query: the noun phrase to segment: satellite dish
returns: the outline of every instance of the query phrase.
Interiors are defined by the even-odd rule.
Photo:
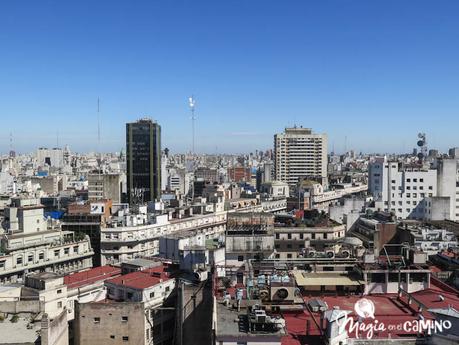
[[[422,133],[418,133],[418,137],[421,138],[425,137],[424,136],[424,134]]]
[[[423,140],[419,140],[417,143],[418,146],[421,147],[424,145],[424,141]]]

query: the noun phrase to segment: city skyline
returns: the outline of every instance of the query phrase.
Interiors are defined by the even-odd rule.
[[[444,151],[458,145],[455,131],[459,124],[459,100],[455,93],[459,86],[458,50],[452,43],[459,33],[455,15],[459,6],[455,1],[442,1],[441,6],[428,1],[406,2],[352,2],[311,4],[297,1],[288,6],[262,2],[217,4],[209,2],[175,5],[143,2],[134,5],[118,2],[81,2],[77,4],[29,3],[27,7],[13,2],[0,4],[0,40],[5,51],[1,56],[0,114],[4,124],[0,130],[0,153],[9,152],[11,132],[15,150],[22,153],[35,151],[40,146],[54,147],[68,144],[75,152],[97,151],[97,100],[100,96],[101,152],[124,150],[124,124],[149,115],[163,127],[163,144],[174,152],[191,151],[191,121],[187,101],[192,94],[196,96],[196,152],[201,153],[238,153],[273,148],[273,134],[295,124],[329,135],[329,151],[343,152],[345,148],[366,152],[412,152],[418,131],[427,132],[429,147]]]

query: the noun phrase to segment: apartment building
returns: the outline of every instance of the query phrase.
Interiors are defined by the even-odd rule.
[[[169,214],[165,214],[153,217],[147,213],[145,208],[145,212],[134,215],[128,214],[113,220],[105,227],[101,229],[101,264],[104,265],[129,260],[138,257],[147,257],[159,254],[159,239],[164,236],[172,234],[176,232],[190,230],[201,232],[224,232],[226,225],[226,212],[220,212],[189,216],[185,216],[182,218],[170,219]]]
[[[75,313],[75,344],[79,345],[116,344],[169,344],[174,336],[175,312],[176,281],[164,271],[163,265],[152,268],[134,272],[104,281],[107,289],[107,299],[102,302],[76,304]]]
[[[455,220],[459,214],[456,201],[458,195],[456,161],[449,159],[439,160],[437,164],[430,167],[416,164],[404,164],[400,162],[389,161],[385,158],[376,158],[369,166],[369,192],[374,196],[376,209],[394,213],[398,219]]]
[[[62,231],[58,223],[44,218],[43,207],[37,199],[29,199],[13,198],[10,206],[5,209],[4,230],[0,242],[0,283],[13,282],[23,278],[24,273],[47,271],[65,273],[79,271],[92,267],[92,257],[94,253],[90,244],[90,240],[86,235],[69,231]]]
[[[284,133],[274,134],[275,180],[285,182],[292,186],[296,186],[300,179],[311,178],[318,179],[324,188],[328,188],[327,169],[327,138],[326,134],[314,134],[310,128],[294,127],[285,129]]]

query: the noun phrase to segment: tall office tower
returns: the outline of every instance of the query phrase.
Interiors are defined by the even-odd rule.
[[[132,123],[126,123],[126,152],[127,174],[127,192],[130,205],[131,204],[153,201],[160,198],[161,190],[161,129],[160,125],[150,119],[145,118]]]
[[[291,186],[296,186],[301,179],[314,179],[321,183],[324,188],[328,188],[327,169],[327,134],[314,134],[311,129],[301,127],[285,128],[284,133],[276,134],[274,136],[275,179],[287,183]]]

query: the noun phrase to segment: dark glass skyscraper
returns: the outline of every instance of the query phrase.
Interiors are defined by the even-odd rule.
[[[130,205],[141,202],[153,201],[160,198],[161,188],[161,128],[159,124],[149,119],[141,119],[136,122],[126,124],[126,151],[127,173],[127,191]]]

